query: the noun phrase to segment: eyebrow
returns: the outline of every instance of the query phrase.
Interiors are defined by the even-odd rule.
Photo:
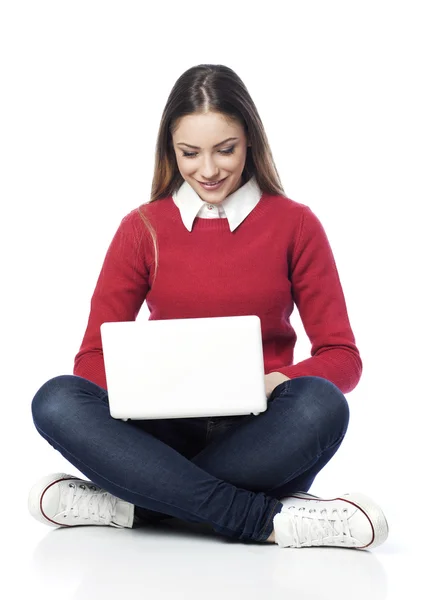
[[[240,139],[236,137],[231,137],[213,146],[215,148],[229,141],[236,140]],[[184,145],[189,147],[195,149],[199,150],[201,148],[199,147],[182,142],[180,142],[176,144],[179,145]]]

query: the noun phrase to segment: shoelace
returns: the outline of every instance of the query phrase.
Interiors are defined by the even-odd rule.
[[[64,501],[65,506],[64,517],[70,516],[76,518],[80,516],[86,519],[90,519],[97,522],[102,522],[109,524],[115,515],[115,510],[117,499],[109,493],[94,486],[87,486],[83,484],[79,484],[78,486],[74,483],[69,482],[68,487]],[[90,493],[88,489],[94,490]]]
[[[318,509],[307,509],[304,507],[297,508],[292,506],[287,508],[287,512],[291,513],[293,518],[291,520],[294,543],[296,547],[309,546],[314,542],[318,545],[322,545],[334,543],[338,545],[342,543],[355,545],[356,541],[351,535],[347,515],[347,509],[343,509],[333,508],[328,511],[326,508]],[[310,517],[306,516],[305,511],[307,510],[311,515]],[[332,519],[335,512],[338,519]],[[316,513],[320,513],[319,517]]]

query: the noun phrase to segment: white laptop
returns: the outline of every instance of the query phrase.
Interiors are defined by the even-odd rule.
[[[240,316],[115,322],[105,322],[100,327],[102,342],[110,411],[111,417],[119,419],[160,419],[259,414],[267,409],[264,378],[264,367],[260,318],[255,315]]]

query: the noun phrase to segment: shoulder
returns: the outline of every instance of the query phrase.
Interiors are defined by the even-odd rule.
[[[168,197],[151,202],[147,202],[136,207],[130,211],[123,217],[122,222],[125,225],[138,230],[146,228],[146,218],[154,227],[157,222],[165,219],[170,212],[173,201],[171,197]]]
[[[266,200],[271,203],[271,219],[280,224],[281,228],[286,228],[293,240],[293,247],[297,247],[303,245],[311,240],[326,240],[326,233],[323,224],[317,215],[309,205],[295,200],[285,195],[270,195]]]
[[[301,224],[305,216],[309,217],[314,214],[309,206],[303,203],[297,201],[285,195],[278,195],[265,194],[266,200],[271,206],[272,210],[286,217],[287,221],[290,220],[296,224]]]

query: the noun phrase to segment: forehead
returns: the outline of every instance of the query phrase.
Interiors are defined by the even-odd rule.
[[[182,117],[179,121],[176,129],[172,136],[175,142],[186,142],[201,146],[202,144],[213,145],[228,137],[237,136],[241,135],[243,131],[243,127],[238,123],[233,121],[221,114],[209,112],[204,114],[193,114]]]

